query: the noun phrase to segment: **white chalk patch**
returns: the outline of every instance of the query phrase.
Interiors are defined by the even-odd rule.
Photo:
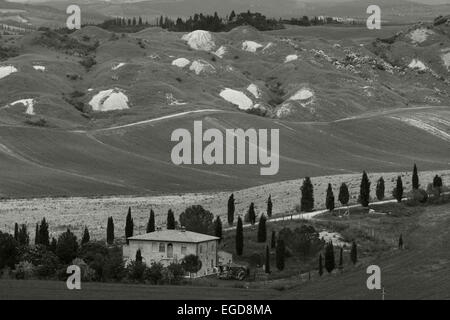
[[[446,67],[449,72],[450,70],[450,52],[448,52],[446,53],[442,55],[441,54],[441,58],[445,67]]]
[[[429,36],[434,34],[434,32],[433,31],[426,28],[419,28],[414,30],[409,33],[409,37],[413,43],[417,43],[416,44],[425,42],[428,38]]]
[[[46,67],[41,65],[34,65],[33,67],[35,70],[44,72],[46,69]]]
[[[117,70],[127,64],[122,62],[117,64],[112,67],[112,70]]]
[[[220,92],[220,96],[227,101],[233,104],[238,106],[240,110],[247,110],[252,108],[253,107],[253,103],[251,99],[246,96],[243,92],[237,90],[226,88]]]
[[[10,106],[15,106],[19,104],[25,105],[26,109],[25,113],[29,115],[35,115],[34,108],[34,99],[20,99],[22,100],[18,100],[11,103]]]
[[[340,247],[349,246],[349,243],[345,242],[340,234],[335,232],[334,232],[323,231],[319,233],[319,238],[324,240],[326,242],[332,242],[334,246]]]
[[[242,50],[254,53],[260,48],[264,46],[256,42],[252,41],[244,41],[242,44]]]
[[[0,79],[4,78],[8,76],[13,73],[17,72],[18,70],[14,66],[8,65],[6,66],[0,66]]]
[[[273,46],[275,45],[271,42],[270,42],[265,46],[264,47],[262,50],[264,52],[269,49]]]
[[[174,106],[185,105],[188,103],[180,101],[175,98],[172,93],[166,93],[166,100],[169,105]]]
[[[185,58],[179,58],[177,59],[176,59],[172,61],[172,65],[176,66],[180,68],[183,68],[190,64],[190,60],[189,60]]]
[[[128,102],[128,97],[123,93],[121,89],[116,88],[112,89],[101,91],[90,100],[89,104],[94,111],[103,111],[103,112],[107,111],[118,110],[129,109]]]
[[[202,73],[209,72],[211,73],[215,71],[215,69],[212,65],[207,62],[203,60],[197,60],[193,61],[189,69],[199,75]]]
[[[314,92],[309,89],[305,88],[301,88],[303,89],[298,90],[295,94],[288,99],[289,100],[298,101],[302,101],[310,99],[314,97]]]
[[[225,46],[222,46],[214,52],[215,55],[220,58],[223,58],[224,56],[227,52],[227,50]]]
[[[297,60],[298,60],[298,55],[294,54],[286,56],[285,61],[285,63],[291,62]]]
[[[259,99],[261,95],[261,93],[257,85],[253,84],[250,84],[247,88],[247,89],[255,98]]]
[[[417,59],[413,59],[409,65],[407,66],[410,68],[416,70],[424,71],[428,69],[425,64],[421,61]]]
[[[195,50],[206,51],[210,51],[215,48],[215,43],[212,36],[210,32],[202,30],[196,30],[188,34],[186,34],[182,36],[182,40],[186,41],[189,46],[193,49]]]

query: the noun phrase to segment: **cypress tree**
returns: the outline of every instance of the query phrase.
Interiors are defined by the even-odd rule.
[[[114,232],[114,225],[113,218],[111,217],[108,218],[107,229],[107,242],[110,246],[111,245],[114,243],[114,237],[115,239]]]
[[[377,199],[380,201],[384,200],[385,194],[385,183],[383,177],[380,177],[378,181],[377,180],[376,193]]]
[[[267,201],[267,215],[270,219],[272,216],[272,212],[273,204],[271,199],[271,195],[269,195],[269,197]]]
[[[153,210],[154,209],[151,209],[149,219],[146,228],[146,233],[154,232],[155,230],[155,214]]]
[[[49,250],[54,253],[56,253],[57,241],[53,236],[50,244],[49,249]]]
[[[399,241],[398,240],[398,245],[399,249],[403,249],[403,241],[402,234],[400,234]]]
[[[326,194],[326,207],[329,211],[333,211],[335,207],[335,200],[331,184],[328,184],[328,186]]]
[[[15,223],[14,230],[14,239],[17,243],[18,240],[19,234],[19,227],[18,223]]]
[[[360,194],[359,198],[360,202],[363,207],[368,207],[370,199],[370,182],[367,174],[364,170],[363,174],[360,187]]]
[[[340,250],[339,263],[339,269],[343,269],[343,249],[341,246]]]
[[[355,241],[353,241],[352,244],[351,252],[350,253],[350,257],[353,264],[356,264],[357,260],[357,246]]]
[[[235,203],[234,196],[235,195],[231,194],[228,200],[228,212],[227,210],[228,223],[230,226],[233,225],[234,219],[235,207]]]
[[[322,256],[323,255],[319,254],[319,265],[318,270],[319,276],[322,276],[323,274],[323,267]]]
[[[83,245],[89,242],[90,240],[90,236],[89,231],[87,225],[84,230],[83,237],[82,235],[81,245]]]
[[[258,228],[257,237],[257,241],[261,243],[266,242],[267,238],[266,225],[266,218],[263,213],[259,221]]]
[[[398,176],[397,179],[396,186],[393,191],[393,195],[396,200],[400,203],[402,201],[403,195],[403,185],[402,181],[401,176]]]
[[[170,230],[174,230],[176,227],[176,223],[173,211],[170,209],[169,209],[167,217],[167,229]]]
[[[142,256],[141,251],[139,248],[136,253],[135,260],[136,262],[140,262],[141,264],[142,260]]]
[[[243,252],[244,241],[243,230],[243,226],[241,217],[238,217],[236,231],[236,237],[235,241],[236,247],[236,254],[239,256],[241,256]]]
[[[283,240],[281,239],[280,238],[277,242],[276,249],[276,266],[279,271],[281,271],[284,269],[285,265],[285,245]]]
[[[36,245],[40,244],[39,235],[39,227],[38,223],[36,223],[35,234],[35,245]]]
[[[303,184],[301,188],[301,211],[304,212],[309,212],[313,210],[314,206],[313,186],[309,177],[307,177],[303,180]]]
[[[271,248],[274,249],[275,249],[276,245],[276,233],[273,229],[271,237]]]
[[[433,179],[433,187],[437,192],[437,194],[439,197],[442,191],[442,187],[443,185],[442,178],[440,176],[436,175]]]
[[[18,232],[18,236],[17,241],[20,245],[27,246],[29,245],[29,240],[30,242],[29,235],[27,230],[27,226],[24,224],[22,224]]]
[[[266,246],[265,267],[265,273],[270,273],[270,253],[269,248],[270,247]]]
[[[335,263],[334,248],[332,243],[331,241],[326,245],[325,256],[325,268],[329,274],[330,273],[335,269]]]
[[[219,238],[219,243],[221,242],[223,234],[222,227],[222,222],[220,218],[220,216],[217,216],[215,221],[214,224],[215,236]]]
[[[412,179],[412,186],[413,190],[415,190],[419,189],[419,181],[418,172],[416,164],[414,164]]]
[[[49,246],[50,244],[49,232],[49,228],[48,223],[47,223],[45,218],[43,218],[39,227],[39,243],[45,246]]]
[[[131,214],[131,209],[129,206],[128,212],[126,218],[125,232],[126,242],[128,246],[129,242],[128,238],[133,236],[134,225],[133,220]]]
[[[345,183],[342,183],[340,187],[339,192],[338,199],[340,203],[344,206],[348,205],[350,198],[348,187]]]
[[[248,221],[249,222],[253,225],[256,223],[256,215],[254,207],[254,205],[253,201],[250,205],[247,213]]]

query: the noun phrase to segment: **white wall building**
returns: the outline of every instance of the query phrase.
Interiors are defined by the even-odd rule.
[[[174,262],[180,262],[186,256],[192,254],[198,256],[202,263],[202,267],[195,276],[202,276],[214,273],[214,269],[218,264],[218,242],[219,238],[213,236],[182,230],[158,230],[153,232],[128,238],[129,245],[123,245],[123,256],[126,261],[135,260],[136,252],[140,249],[143,260],[148,266],[155,262],[167,266]]]

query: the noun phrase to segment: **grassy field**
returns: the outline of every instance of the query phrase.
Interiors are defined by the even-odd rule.
[[[0,280],[0,299],[224,299],[365,299],[382,300],[382,294],[379,290],[371,291],[366,288],[366,268],[370,265],[380,265],[382,286],[385,290],[385,299],[450,299],[450,285],[448,273],[450,266],[450,254],[448,248],[450,237],[450,206],[448,201],[441,204],[410,206],[404,203],[372,206],[378,212],[390,212],[390,215],[368,215],[365,210],[354,210],[349,218],[340,218],[335,214],[325,214],[312,221],[305,222],[314,225],[317,230],[326,230],[340,232],[346,242],[353,238],[358,242],[359,262],[354,266],[350,263],[347,249],[344,255],[344,268],[342,272],[337,272],[319,277],[314,266],[293,258],[288,258],[285,272],[278,272],[272,262],[272,273],[268,279],[263,281],[237,283],[212,279],[202,279],[187,286],[158,286],[123,284],[83,283],[80,292],[66,290],[65,282],[38,281]],[[257,251],[265,244],[255,244],[256,230],[246,229],[244,252]],[[267,229],[287,227],[294,228],[304,222],[296,221],[290,223],[282,222],[272,225]],[[400,232],[403,236],[405,248],[401,251],[396,247]],[[232,233],[225,235],[225,243],[232,247]],[[311,280],[308,276],[307,271],[311,271]]]

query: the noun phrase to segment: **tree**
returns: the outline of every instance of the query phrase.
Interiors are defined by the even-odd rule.
[[[107,242],[110,246],[111,245],[114,243],[114,237],[115,239],[114,232],[114,225],[113,218],[111,217],[108,218],[107,227]]]
[[[271,248],[274,249],[276,248],[276,234],[275,230],[273,230],[271,236]]]
[[[56,253],[57,241],[53,236],[49,247],[49,249],[50,251],[55,254]]]
[[[153,210],[154,209],[151,209],[149,218],[146,229],[146,233],[154,232],[155,230],[155,214]]]
[[[396,200],[400,203],[402,201],[403,195],[403,185],[401,176],[398,176],[397,179],[396,186],[393,191],[393,195]]]
[[[18,232],[17,239],[18,244],[22,246],[28,246],[30,241],[29,236],[27,229],[27,226],[24,224],[22,224]]]
[[[35,242],[34,240],[35,245],[39,244],[40,243],[39,236],[39,225],[40,224],[36,223],[35,234]]]
[[[335,269],[335,264],[334,247],[332,243],[332,241],[331,241],[326,245],[325,254],[325,268],[329,274],[330,273]]]
[[[56,249],[56,254],[63,263],[68,264],[77,256],[78,249],[78,245],[77,238],[68,228],[67,231],[61,234],[58,239]]]
[[[329,211],[333,211],[335,207],[335,200],[331,184],[328,184],[328,186],[326,194],[326,207]]]
[[[413,172],[412,177],[412,186],[413,190],[415,190],[419,189],[419,181],[418,172],[416,164],[414,164]]]
[[[377,182],[376,191],[376,195],[378,200],[381,201],[384,199],[385,195],[385,183],[383,177],[380,177],[378,181]]]
[[[309,177],[306,177],[303,182],[303,184],[301,188],[301,211],[304,212],[309,212],[313,210],[314,206],[313,186]]]
[[[191,273],[196,273],[201,269],[202,265],[202,263],[198,256],[192,254],[184,257],[181,263],[185,271]]]
[[[45,246],[49,246],[50,242],[49,235],[49,226],[45,218],[43,218],[39,227],[39,244],[41,244]]]
[[[243,252],[243,248],[244,242],[243,244],[244,239],[243,234],[243,226],[241,217],[238,217],[236,231],[236,237],[235,241],[236,249],[236,254],[239,256],[241,256]]]
[[[221,242],[222,236],[223,235],[222,228],[222,223],[220,217],[221,216],[217,216],[215,221],[214,224],[215,236],[219,238],[219,243]]]
[[[90,236],[89,231],[87,225],[84,230],[84,232],[82,237],[81,244],[82,246],[86,244],[90,241]]]
[[[228,223],[230,226],[233,225],[234,219],[235,207],[235,203],[234,196],[235,195],[231,194],[228,200],[228,212],[227,210]]]
[[[322,254],[319,254],[319,271],[318,269],[319,276],[322,276],[323,274],[323,265],[322,258]]]
[[[348,205],[350,198],[348,187],[345,183],[342,183],[340,187],[339,192],[338,199],[341,204],[345,206]]]
[[[18,223],[15,223],[14,230],[14,240],[17,241],[18,241],[19,227]]]
[[[199,233],[206,234],[214,234],[214,227],[213,223],[214,215],[210,211],[206,210],[200,205],[194,205],[185,209],[180,215],[179,219],[181,226],[185,227],[186,230]]]
[[[398,245],[399,249],[403,249],[403,241],[402,234],[400,234],[399,241],[398,240]]]
[[[265,264],[265,273],[270,273],[270,253],[269,248],[270,247],[266,246]]]
[[[443,185],[442,178],[440,176],[436,175],[435,174],[435,178],[434,176],[432,186],[435,191],[436,191],[436,195],[439,197],[441,194]]]
[[[357,246],[355,241],[353,241],[352,244],[350,255],[351,260],[353,264],[356,264],[357,260]]]
[[[128,212],[126,217],[125,232],[126,243],[128,246],[129,242],[128,238],[133,236],[134,225],[133,220],[131,214],[131,209],[129,206]]]
[[[272,212],[273,204],[271,199],[271,195],[269,195],[269,197],[267,201],[267,215],[270,219],[272,216]]]
[[[343,247],[340,248],[339,263],[339,269],[341,269],[342,271],[343,267]]]
[[[137,262],[141,262],[141,264],[143,259],[142,256],[141,251],[139,248],[136,252],[135,261]]]
[[[284,241],[281,239],[280,238],[277,242],[276,249],[276,265],[278,270],[281,271],[284,269],[285,265],[285,254],[286,250]]]
[[[175,218],[174,213],[170,208],[167,215],[167,228],[168,230],[172,230],[176,229],[176,222]]]
[[[266,242],[267,238],[266,223],[266,218],[263,213],[260,219],[258,224],[257,241],[261,243]]]
[[[364,207],[368,207],[370,199],[370,182],[367,174],[364,170],[363,174],[360,187],[360,191],[359,200],[360,204]]]
[[[0,270],[6,267],[13,268],[18,261],[18,244],[14,237],[7,233],[0,232]]]
[[[256,221],[256,215],[254,205],[254,203],[252,202],[249,207],[247,214],[247,221],[254,225]]]

